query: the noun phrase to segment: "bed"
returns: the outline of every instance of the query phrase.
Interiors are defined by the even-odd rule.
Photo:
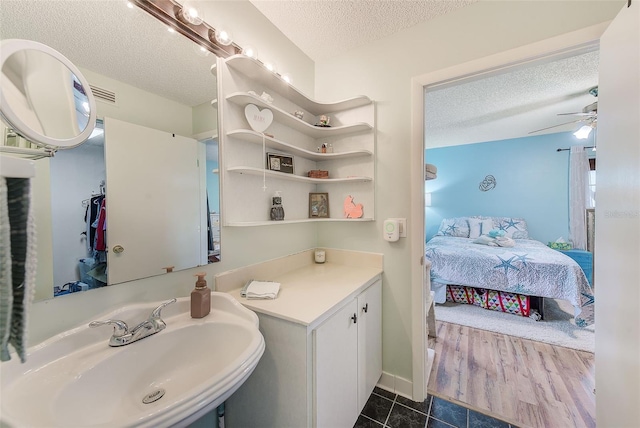
[[[465,286],[520,294],[535,297],[550,298],[567,300],[573,305],[576,325],[583,327],[594,323],[594,298],[593,291],[582,269],[573,259],[558,251],[551,249],[541,242],[529,238],[526,223],[523,219],[499,217],[464,217],[443,220],[438,233],[426,243],[425,256],[431,263],[431,287],[434,292],[436,303],[444,303],[446,299],[446,285]],[[490,230],[503,230],[507,237],[512,239],[513,247],[488,246],[475,243],[481,235],[485,235]]]

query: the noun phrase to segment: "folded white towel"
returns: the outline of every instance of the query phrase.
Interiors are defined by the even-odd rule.
[[[481,235],[473,241],[474,243],[491,246],[510,247],[515,247],[515,242],[513,239],[506,237],[499,237],[493,238],[489,236],[485,235]]]
[[[279,292],[280,287],[280,283],[268,281],[260,281],[250,280],[245,285],[241,291],[241,296],[250,299],[275,299]]]
[[[513,239],[506,237],[496,237],[495,240],[496,244],[501,247],[513,247],[515,246],[515,242]]]

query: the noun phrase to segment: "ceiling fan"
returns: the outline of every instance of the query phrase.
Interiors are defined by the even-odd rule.
[[[531,134],[558,127],[573,123],[578,123],[582,122],[585,123],[573,134],[579,139],[586,139],[597,124],[597,111],[598,103],[597,101],[584,107],[581,112],[563,113],[559,113],[558,116],[580,116],[577,119],[548,127],[529,132]],[[598,94],[598,86],[589,89],[588,93],[597,98]]]

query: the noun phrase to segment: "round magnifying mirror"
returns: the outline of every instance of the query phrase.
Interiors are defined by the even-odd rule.
[[[81,144],[89,138],[95,126],[96,120],[96,104],[88,82],[76,66],[59,52],[46,45],[33,41],[17,39],[8,39],[0,42],[0,112],[4,121],[18,133],[35,144],[52,149],[72,148]]]

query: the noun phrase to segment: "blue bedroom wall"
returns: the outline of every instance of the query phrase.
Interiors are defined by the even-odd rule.
[[[591,140],[578,140],[569,132],[431,149],[425,150],[425,161],[437,167],[437,179],[425,181],[425,192],[431,193],[431,206],[425,208],[427,241],[435,234],[443,218],[477,215],[520,217],[527,221],[530,237],[543,242],[554,241],[561,236],[568,240],[568,205],[569,151],[558,152],[557,148],[566,148],[578,144],[593,145]],[[480,191],[479,185],[487,175],[494,175],[497,184],[491,191]]]

